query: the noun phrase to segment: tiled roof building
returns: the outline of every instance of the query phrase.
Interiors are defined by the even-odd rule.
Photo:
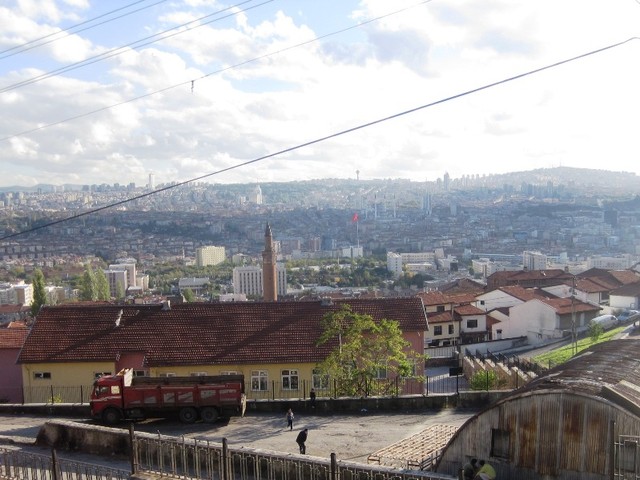
[[[375,320],[387,319],[397,321],[412,351],[423,354],[425,332],[428,328],[426,315],[421,299],[413,298],[353,299],[341,301],[188,303],[170,307],[166,305],[78,305],[46,306],[40,311],[18,359],[26,387],[51,385],[60,386],[90,385],[96,375],[114,373],[126,367],[148,376],[179,375],[217,375],[227,373],[244,373],[246,381],[257,375],[270,381],[260,384],[259,390],[266,390],[285,375],[296,375],[301,391],[292,394],[301,396],[303,385],[310,385],[314,380],[314,369],[337,345],[337,338],[319,346],[315,345],[323,330],[322,319],[325,314],[337,311],[346,303],[355,313],[369,315]],[[416,376],[422,375],[425,366],[416,364]]]

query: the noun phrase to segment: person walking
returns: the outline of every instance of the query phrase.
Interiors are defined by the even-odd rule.
[[[316,393],[314,388],[311,388],[310,393],[310,400],[311,408],[315,408],[316,397]]]
[[[300,453],[305,455],[306,451],[306,447],[305,443],[308,437],[308,429],[305,428],[304,430],[300,431],[296,438],[296,443],[298,444]]]
[[[293,426],[294,414],[291,408],[289,408],[286,415],[287,422],[287,426],[291,431],[293,428]]]

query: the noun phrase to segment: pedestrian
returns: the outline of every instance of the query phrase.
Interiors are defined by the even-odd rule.
[[[293,426],[294,414],[291,408],[289,408],[286,415],[287,422],[287,426],[291,431],[293,428]]]
[[[462,467],[463,472],[463,480],[473,480],[478,470],[477,462],[477,458],[473,458]]]
[[[298,444],[300,453],[305,455],[306,451],[306,447],[305,443],[307,439],[308,435],[308,429],[305,428],[304,430],[300,431],[296,438],[296,443]]]
[[[494,468],[488,463],[481,459],[479,463],[480,467],[474,478],[478,480],[495,480],[496,476],[496,472]]]
[[[316,394],[315,389],[313,388],[311,388],[310,393],[310,400],[311,408],[315,408]]]

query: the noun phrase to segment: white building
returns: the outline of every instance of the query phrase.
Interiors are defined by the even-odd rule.
[[[261,266],[244,266],[233,268],[233,288],[234,294],[244,294],[250,296],[263,296],[263,272]],[[286,295],[287,291],[287,278],[285,266],[279,263],[276,264],[277,286],[278,295]]]
[[[342,248],[341,251],[341,257],[352,258],[362,258],[363,256],[363,247],[359,246],[349,246],[351,247]]]
[[[387,270],[393,274],[394,278],[398,278],[403,275],[403,264],[401,255],[393,252],[387,252]]]
[[[104,273],[109,283],[110,295],[115,298],[125,294],[130,285],[128,275],[129,272],[125,269],[111,269],[111,265],[109,270],[104,270]]]
[[[7,283],[0,284],[0,304],[23,305],[30,305],[33,301],[33,288],[31,284],[27,284],[23,281],[15,284]]]
[[[607,270],[623,270],[632,267],[635,262],[634,258],[630,255],[623,255],[619,256],[597,256],[589,257],[587,264],[588,268],[597,268]]]
[[[124,271],[126,274],[127,279],[126,280],[125,293],[128,286],[136,286],[137,275],[136,266],[135,260],[131,259],[127,259],[130,261],[114,264],[110,264],[107,271],[106,270],[104,274],[108,276],[107,272]],[[112,289],[112,296],[114,292]]]
[[[535,251],[523,251],[523,268],[527,270],[543,270],[547,269],[547,256],[541,252]]]
[[[225,247],[221,246],[204,246],[196,249],[196,266],[201,267],[213,265],[217,265],[225,261],[226,257]]]

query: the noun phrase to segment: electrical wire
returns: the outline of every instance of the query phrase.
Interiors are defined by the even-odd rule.
[[[154,3],[98,23],[78,30],[70,31],[76,28],[112,14],[126,9],[134,5],[144,2],[148,0],[139,0],[132,3],[90,19],[57,31],[4,50],[0,50],[0,60],[6,58],[49,44],[67,37],[96,27],[125,17],[165,2],[168,0],[159,0]],[[54,39],[50,38],[64,33],[66,34]]]
[[[135,41],[105,52],[45,73],[2,88],[0,88],[0,93],[4,93],[22,87],[36,83],[42,80],[57,76],[119,55],[128,51],[128,48],[137,49],[152,44],[215,22],[217,22],[275,1],[276,0],[267,0],[263,2],[209,21],[197,24],[185,30],[177,30],[194,24],[202,20],[251,2],[255,0],[246,0],[235,5],[219,10],[215,12],[164,31]]]
[[[205,79],[211,76],[244,66],[263,59],[286,52],[290,50],[322,40],[326,38],[346,32],[367,25],[427,3],[429,3],[433,0],[425,0],[421,2],[377,17],[375,17],[351,26],[338,30],[274,51],[220,69],[203,75],[199,77],[176,84],[138,96],[113,104],[43,125],[0,138],[0,142],[26,135],[71,121],[86,117],[123,105],[162,93],[183,86],[193,86],[195,82]]]
[[[259,162],[287,153],[367,128],[432,107],[517,80],[572,62],[621,46],[631,41],[640,39],[639,37],[631,37],[629,39],[572,57],[532,70],[469,90],[384,117],[343,130],[280,150],[248,161],[243,162],[206,174],[166,186],[162,188],[77,214],[29,229],[0,237],[0,241],[19,236],[93,214],[153,195],[233,170]]]

